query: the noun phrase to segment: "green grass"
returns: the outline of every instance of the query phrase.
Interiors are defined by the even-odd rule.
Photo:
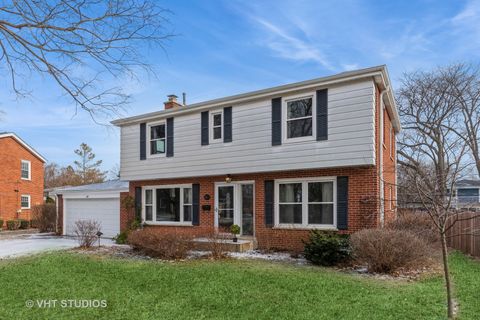
[[[174,263],[153,261],[136,261],[94,257],[71,253],[54,253],[0,262],[0,319],[228,319],[445,319],[445,310],[442,277],[433,277],[413,283],[371,280],[316,267],[296,266],[258,261],[195,261]],[[474,319],[480,312],[478,283],[480,268],[479,263],[470,260],[459,254],[452,254],[452,267],[461,309],[461,319]],[[50,308],[25,308],[25,301],[31,299],[106,299],[109,307],[100,309]]]

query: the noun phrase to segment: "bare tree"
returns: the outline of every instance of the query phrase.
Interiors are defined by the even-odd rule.
[[[0,64],[9,72],[3,76],[9,76],[12,88],[18,97],[29,93],[19,85],[19,77],[29,77],[32,72],[49,77],[75,102],[76,106],[88,112],[95,121],[96,116],[116,114],[127,102],[129,97],[118,87],[104,88],[104,75],[108,74],[113,78],[122,75],[134,77],[139,66],[142,70],[152,71],[151,67],[146,63],[140,49],[152,44],[162,45],[171,35],[166,30],[168,11],[159,7],[155,0],[59,0],[47,1],[25,0],[21,1],[7,0],[0,3]]]
[[[463,139],[469,150],[469,153],[474,161],[477,173],[480,177],[480,149],[479,145],[480,133],[480,70],[476,67],[470,64],[456,64],[440,70],[442,75],[450,85],[450,94],[455,97],[458,103],[458,120],[462,125],[456,131],[459,137]]]
[[[108,178],[111,180],[116,180],[120,179],[120,166],[117,162],[109,171],[108,174]]]
[[[96,155],[92,152],[92,148],[85,143],[80,144],[80,148],[74,151],[81,159],[78,161],[74,161],[75,166],[77,167],[76,172],[81,180],[82,184],[96,183],[103,182],[105,178],[106,173],[100,170],[100,165],[102,164],[102,160],[95,160]]]
[[[427,213],[438,231],[441,241],[444,274],[448,307],[448,317],[453,318],[453,300],[449,270],[447,240],[447,233],[457,221],[463,220],[463,212],[455,209],[453,192],[454,186],[469,164],[466,156],[467,148],[463,140],[457,133],[462,129],[457,117],[459,108],[458,97],[452,94],[453,75],[447,68],[429,72],[416,72],[404,75],[402,86],[397,98],[402,121],[403,132],[399,144],[399,156],[398,160],[402,167],[402,171],[411,188],[415,199]]]

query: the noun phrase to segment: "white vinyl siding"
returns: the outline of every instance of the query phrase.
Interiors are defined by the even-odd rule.
[[[313,139],[306,141],[294,141],[277,146],[272,146],[271,138],[271,99],[260,100],[246,104],[232,105],[232,123],[233,141],[227,145],[218,143],[202,146],[200,141],[201,123],[200,112],[193,112],[175,117],[175,156],[171,158],[160,158],[139,161],[139,124],[125,126],[121,128],[121,178],[125,180],[140,180],[233,174],[303,169],[366,165],[375,165],[374,142],[374,82],[369,80],[328,87],[328,140],[320,141]],[[283,96],[283,100],[293,96],[314,96],[315,89]]]

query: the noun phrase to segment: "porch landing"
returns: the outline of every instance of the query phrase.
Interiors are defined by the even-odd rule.
[[[235,242],[231,239],[225,239],[197,238],[193,240],[195,249],[201,251],[211,251],[213,246],[217,245],[222,246],[224,251],[233,252],[244,252],[251,251],[255,249],[255,243],[254,239],[250,238],[251,239],[245,239],[239,238],[237,242]]]

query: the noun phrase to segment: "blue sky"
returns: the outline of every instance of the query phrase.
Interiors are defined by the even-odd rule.
[[[426,69],[441,65],[463,61],[478,63],[480,56],[480,0],[432,1],[261,1],[213,1],[162,1],[160,5],[172,11],[169,27],[178,35],[166,43],[166,53],[160,49],[144,49],[145,59],[154,66],[157,76],[142,75],[136,80],[120,76],[114,83],[123,87],[126,92],[132,95],[132,102],[124,115],[133,115],[162,109],[167,94],[187,92],[187,102],[192,103],[214,98],[327,75],[358,68],[387,64],[394,86],[398,86],[402,73],[421,68]],[[0,121],[0,131],[14,131],[34,147],[50,161],[65,165],[73,163],[74,151],[83,141],[92,146],[98,157],[104,161],[103,169],[108,170],[119,163],[119,132],[117,128],[106,128],[93,123],[87,114],[76,112],[74,105],[48,80],[33,76],[24,80],[31,92],[31,96],[18,100],[8,87],[8,83],[0,81],[0,109],[6,112]]]

